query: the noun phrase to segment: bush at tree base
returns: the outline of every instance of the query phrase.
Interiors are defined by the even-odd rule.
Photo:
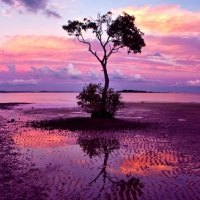
[[[91,113],[91,117],[94,118],[113,118],[115,115],[116,111],[123,107],[122,97],[120,93],[115,91],[113,90],[115,89],[110,88],[107,90],[106,103],[105,108],[102,108],[102,98],[103,88],[101,84],[95,84],[91,83],[88,85],[86,85],[76,98],[78,99],[78,105],[85,111],[89,113]]]

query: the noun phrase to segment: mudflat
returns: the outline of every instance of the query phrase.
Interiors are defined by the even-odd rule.
[[[84,113],[78,108],[67,108],[37,109],[33,106],[27,107],[9,104],[0,106],[0,130],[0,195],[2,200],[19,199],[135,199],[200,199],[200,119],[200,104],[192,103],[126,103],[124,108],[118,111],[115,122],[89,120],[89,115]],[[32,122],[39,122],[46,121],[42,126],[35,127],[31,126]],[[97,127],[102,124],[108,124],[101,129]],[[52,125],[52,120],[56,122],[56,126]],[[79,125],[84,122],[84,126]]]

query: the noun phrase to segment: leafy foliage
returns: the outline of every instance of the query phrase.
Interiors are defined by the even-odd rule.
[[[69,35],[73,35],[81,42],[89,45],[89,51],[94,54],[99,61],[103,62],[109,58],[112,53],[116,53],[121,48],[128,47],[128,53],[141,53],[141,49],[146,46],[146,45],[142,36],[144,35],[135,25],[135,17],[124,12],[123,15],[119,15],[116,19],[112,20],[112,13],[110,11],[103,15],[98,14],[97,18],[96,20],[84,18],[82,22],[77,20],[71,21],[69,19],[68,24],[63,26],[63,29],[68,32]],[[89,30],[93,31],[92,32],[98,40],[100,44],[104,51],[103,58],[100,58],[94,50],[92,50],[91,43],[84,38],[84,32]],[[105,36],[105,32],[108,37],[102,37]]]
[[[101,114],[102,106],[102,102],[103,86],[102,88],[101,84],[94,84],[90,83],[90,84],[84,87],[82,92],[77,96],[78,101],[78,105],[82,107],[84,111],[89,112],[87,113],[92,113],[93,115],[98,114],[100,115]],[[106,111],[112,116],[110,117],[114,117],[116,111],[122,107],[123,105],[122,101],[121,100],[122,98],[120,93],[116,92],[111,88],[109,88],[107,92],[106,105]]]
[[[135,25],[135,17],[128,14],[124,12],[122,16],[118,16],[118,18],[111,23],[109,27],[107,32],[108,34],[112,39],[112,41],[115,47],[121,47],[119,48],[127,47],[128,49],[128,53],[132,53],[136,54],[137,53],[141,53],[141,50],[145,45],[144,41],[142,37],[144,35]]]

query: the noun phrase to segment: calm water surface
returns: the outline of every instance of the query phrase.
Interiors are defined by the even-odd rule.
[[[177,141],[163,135],[157,136],[150,132],[145,134],[135,132],[125,131],[118,133],[97,133],[67,132],[32,130],[25,130],[13,136],[14,141],[23,152],[28,152],[36,168],[40,169],[46,178],[45,182],[50,189],[50,197],[53,199],[111,199],[132,199],[133,196],[136,199],[189,199],[198,199],[200,190],[199,188],[200,180],[199,174],[200,170],[197,166],[196,161],[192,160],[192,156],[184,151],[176,150]]]
[[[45,107],[70,107],[77,106],[76,101],[77,103],[76,97],[79,93],[0,93],[0,103],[15,102],[20,102],[33,103],[38,105],[36,106]],[[123,101],[126,102],[142,102],[140,101],[147,102],[169,102],[171,103],[176,102],[180,103],[183,102],[187,103],[192,102],[200,103],[200,94],[177,93],[124,93],[122,95],[123,97]]]

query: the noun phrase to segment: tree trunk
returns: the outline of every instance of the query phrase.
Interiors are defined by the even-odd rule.
[[[100,110],[99,110],[96,112],[92,112],[91,117],[94,118],[112,118],[113,116],[112,114],[107,111],[106,105],[107,97],[107,93],[109,86],[109,79],[106,66],[107,64],[106,60],[105,62],[101,62],[102,68],[103,68],[104,76],[104,85],[102,95],[102,99],[101,106]]]
[[[102,96],[102,110],[101,110],[103,117],[106,117],[108,113],[107,112],[106,105],[107,93],[109,86],[109,79],[107,71],[106,64],[104,64],[102,65],[104,74],[104,82],[105,80],[104,85]]]
[[[106,182],[106,178],[107,172],[106,173],[107,164],[109,156],[109,154],[107,150],[107,146],[105,151],[105,149],[104,147],[105,152],[104,157],[104,161],[102,169],[103,177],[104,184]]]

